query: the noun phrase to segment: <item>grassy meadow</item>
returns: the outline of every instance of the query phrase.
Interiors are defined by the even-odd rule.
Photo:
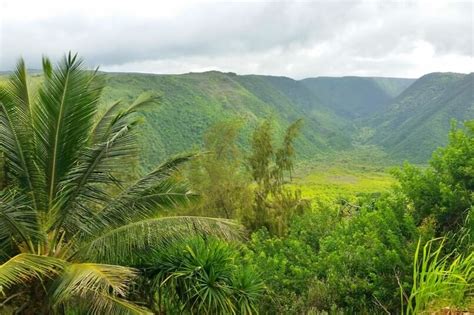
[[[302,197],[313,201],[332,202],[341,198],[348,198],[353,197],[359,194],[365,194],[385,192],[389,191],[396,182],[394,177],[389,172],[390,168],[386,168],[360,165],[355,166],[351,165],[333,164],[329,164],[306,166],[304,169],[296,170],[294,177],[294,181],[290,186],[301,191]]]

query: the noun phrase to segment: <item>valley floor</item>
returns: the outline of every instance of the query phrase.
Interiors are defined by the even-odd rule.
[[[364,165],[354,165],[338,163],[325,163],[314,166],[305,166],[296,170],[291,187],[298,188],[301,192],[303,198],[310,199],[315,202],[330,202],[342,198],[353,196],[359,194],[384,192],[390,190],[395,183],[395,180],[389,171],[391,167],[387,167]]]

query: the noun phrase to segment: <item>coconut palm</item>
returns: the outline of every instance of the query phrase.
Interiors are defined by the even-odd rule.
[[[86,71],[77,55],[68,54],[54,69],[49,59],[43,59],[43,78],[32,83],[22,59],[18,64],[7,85],[0,87],[0,153],[4,156],[2,182],[0,196],[0,313],[7,309],[26,314],[82,313],[103,314],[147,313],[147,310],[134,304],[126,299],[129,286],[137,275],[137,270],[127,267],[139,259],[140,253],[150,248],[159,248],[184,235],[207,233],[228,237],[235,236],[235,225],[229,221],[198,217],[162,217],[159,212],[189,201],[190,193],[188,187],[174,175],[181,164],[190,159],[189,155],[175,157],[156,167],[153,171],[127,186],[120,179],[120,171],[127,171],[128,161],[136,152],[134,132],[138,121],[137,110],[155,101],[152,97],[142,96],[129,105],[117,101],[100,114],[98,107],[104,83],[97,71]]]

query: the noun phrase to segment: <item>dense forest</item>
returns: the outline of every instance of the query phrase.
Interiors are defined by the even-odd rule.
[[[42,72],[28,75],[27,67],[21,59],[15,71],[0,80],[0,314],[419,314],[445,311],[460,312],[474,311],[474,204],[474,74],[432,73],[417,80],[388,78],[312,78],[298,81],[289,78],[214,72],[167,75],[107,73],[86,70],[80,58],[70,53],[56,65],[44,58]]]

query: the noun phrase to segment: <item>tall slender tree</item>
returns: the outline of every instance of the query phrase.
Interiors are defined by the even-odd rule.
[[[302,125],[302,120],[298,119],[290,125],[287,129],[281,146],[277,148],[273,143],[273,133],[271,120],[266,120],[259,126],[255,130],[252,136],[251,143],[252,152],[247,161],[252,178],[255,183],[254,192],[254,205],[251,213],[243,216],[243,221],[250,229],[254,230],[264,226],[271,232],[280,235],[286,232],[286,228],[290,219],[296,212],[300,212],[306,205],[301,198],[299,191],[294,192],[284,187],[284,176],[287,171],[291,175],[294,165],[294,156],[295,154],[293,144],[297,136]]]

